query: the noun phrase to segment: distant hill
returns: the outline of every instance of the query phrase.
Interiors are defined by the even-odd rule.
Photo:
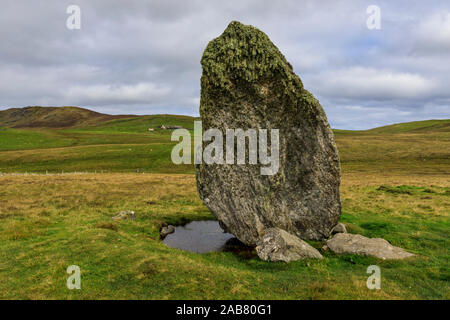
[[[135,118],[135,115],[109,115],[100,113],[86,109],[77,107],[51,107],[29,106],[30,107],[18,108],[13,108],[1,111],[0,112],[0,126],[14,128],[65,128],[69,127],[93,125],[112,120],[127,118]]]
[[[430,120],[409,122],[401,123],[385,126],[375,128],[365,131],[371,133],[414,133],[437,132],[450,132],[450,119],[445,119],[443,120]]]
[[[195,168],[191,165],[174,165],[171,160],[171,152],[176,142],[171,141],[172,130],[163,130],[160,126],[179,126],[193,130],[195,120],[200,118],[180,115],[111,116],[80,108],[70,107],[51,108],[29,107],[28,108],[0,111],[0,172],[62,172],[91,171],[132,172],[141,171],[157,173],[195,173]],[[343,172],[362,172],[366,171],[384,173],[390,170],[394,172],[447,173],[450,163],[450,120],[429,120],[396,124],[363,131],[333,130],[339,151]]]

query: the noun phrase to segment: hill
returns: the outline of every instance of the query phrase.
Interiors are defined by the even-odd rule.
[[[151,127],[156,128],[163,124],[168,125],[179,125],[189,129],[193,129],[193,121],[200,118],[190,116],[162,114],[140,116],[136,115],[112,115],[100,113],[84,108],[68,106],[64,107],[50,107],[31,106],[22,108],[13,108],[5,110],[0,110],[0,127],[13,128],[74,128],[92,131],[125,132],[141,133],[147,131]],[[335,134],[340,135],[352,134],[403,133],[446,132],[450,132],[450,119],[443,120],[432,120],[418,121],[394,124],[375,128],[367,130],[344,130],[334,129]]]
[[[177,143],[171,140],[172,130],[157,129],[161,125],[176,125],[192,130],[195,117],[175,115],[124,116],[110,116],[84,109],[71,107],[57,108],[33,108],[13,109],[0,112],[0,151],[0,172],[48,172],[90,171],[101,170],[113,172],[133,172],[138,171],[166,173],[191,173],[195,171],[193,165],[175,166],[171,161],[171,149]],[[396,124],[363,131],[334,130],[340,156],[343,172],[414,172],[423,174],[448,172],[450,165],[450,120],[430,120]],[[157,128],[151,132],[148,128]]]
[[[51,107],[29,106],[30,107],[18,108],[13,108],[1,111],[0,112],[0,126],[14,128],[64,128],[78,126],[83,126],[97,124],[103,122],[117,119],[138,117],[133,115],[109,115],[78,107]]]
[[[441,132],[450,132],[450,119],[445,119],[443,120],[430,120],[401,123],[379,127],[368,130],[365,132],[374,133],[408,133]]]
[[[164,124],[169,126],[178,125],[188,129],[193,129],[193,121],[199,118],[187,116],[162,114],[141,116],[135,115],[112,115],[100,113],[88,109],[77,107],[47,107],[33,106],[22,108],[13,108],[0,111],[0,127],[8,128],[23,129],[31,128],[36,129],[44,129],[48,128],[57,129],[78,129],[86,131],[95,131],[125,133],[144,133],[148,131],[148,128],[156,128]]]

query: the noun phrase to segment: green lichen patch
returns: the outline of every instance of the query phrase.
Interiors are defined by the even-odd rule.
[[[230,91],[237,82],[245,82],[260,85],[264,79],[272,79],[276,78],[280,79],[286,94],[301,93],[303,86],[299,78],[294,74],[291,66],[275,45],[271,42],[267,35],[253,26],[243,24],[233,20],[222,34],[210,42],[204,52],[201,62],[203,68],[202,83],[202,88],[207,88]]]

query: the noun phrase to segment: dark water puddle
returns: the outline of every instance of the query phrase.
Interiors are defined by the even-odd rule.
[[[162,242],[171,247],[197,253],[205,253],[215,251],[230,251],[234,252],[253,251],[253,249],[246,246],[231,234],[224,232],[217,221],[194,221],[182,226],[175,227],[175,232],[166,236]]]

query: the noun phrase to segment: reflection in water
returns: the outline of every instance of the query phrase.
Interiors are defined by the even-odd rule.
[[[182,226],[175,227],[175,232],[166,236],[162,242],[171,247],[198,253],[204,253],[214,251],[220,251],[224,250],[225,245],[228,240],[235,237],[232,234],[224,233],[219,225],[218,221],[194,221]]]

